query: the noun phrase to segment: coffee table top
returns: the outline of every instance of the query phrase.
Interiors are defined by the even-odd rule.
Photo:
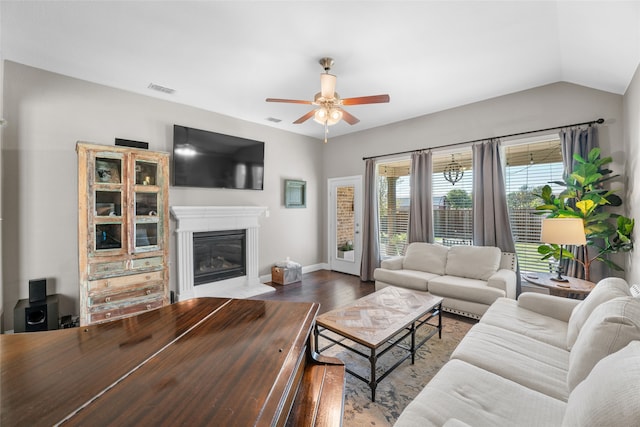
[[[435,308],[444,299],[432,295],[429,293],[390,286],[359,299],[348,305],[325,313],[316,318],[316,324],[370,348],[377,348],[410,324]]]

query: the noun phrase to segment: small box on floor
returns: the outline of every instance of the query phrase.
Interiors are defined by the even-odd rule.
[[[274,266],[272,269],[272,282],[278,284],[282,285],[286,285],[297,282],[300,282],[302,278],[302,270],[301,266],[287,267],[281,267]]]

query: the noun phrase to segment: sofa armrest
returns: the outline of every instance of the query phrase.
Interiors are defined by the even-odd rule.
[[[533,292],[523,292],[518,299],[518,305],[521,307],[537,313],[563,321],[568,322],[573,309],[581,302],[580,300],[572,299]]]
[[[392,270],[399,270],[403,269],[403,261],[404,257],[402,256],[395,256],[397,257],[393,257],[382,260],[381,263],[380,267],[385,269]]]
[[[487,280],[487,286],[499,289],[504,290],[506,298],[515,299],[516,295],[516,286],[517,282],[516,278],[516,274],[514,271],[506,269],[500,269],[495,273]]]

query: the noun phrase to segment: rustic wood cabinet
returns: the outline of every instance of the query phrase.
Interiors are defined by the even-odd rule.
[[[133,315],[169,304],[168,287],[169,280],[168,259],[168,201],[169,161],[168,154],[138,149],[97,145],[78,141],[77,148],[78,157],[79,249],[80,325],[99,323]]]

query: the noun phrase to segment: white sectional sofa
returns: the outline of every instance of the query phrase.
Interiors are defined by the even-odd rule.
[[[404,256],[395,257],[381,261],[381,267],[374,270],[375,288],[379,290],[390,285],[417,290],[428,291],[432,294],[443,297],[443,310],[478,319],[483,315],[490,305],[500,297],[516,299],[516,261],[515,254],[503,252],[498,248],[485,246],[457,246],[449,247],[437,244],[414,242],[408,246]]]
[[[394,426],[445,426],[449,427],[552,426],[582,427],[595,426],[640,426],[640,298],[632,297],[628,285],[623,279],[610,278],[600,281],[584,302],[536,293],[523,293],[516,301],[502,297],[489,308],[478,324],[474,325],[452,354],[451,358],[401,414]]]

